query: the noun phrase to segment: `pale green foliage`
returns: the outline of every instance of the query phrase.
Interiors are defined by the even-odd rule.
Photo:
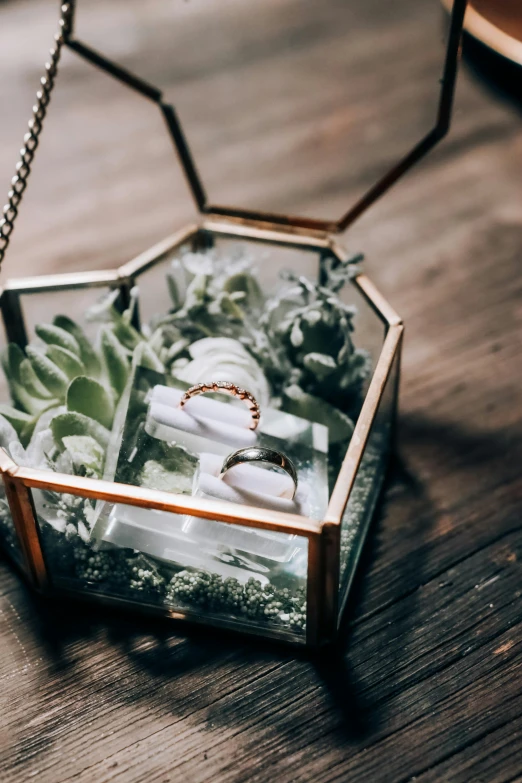
[[[88,475],[101,475],[116,406],[129,377],[132,352],[139,348],[143,361],[156,370],[163,369],[163,365],[140,333],[132,326],[137,292],[133,292],[129,308],[122,314],[116,309],[116,301],[119,291],[111,292],[87,313],[88,320],[100,320],[98,339],[93,346],[80,326],[67,316],[57,315],[52,324],[39,324],[34,328],[38,339],[23,349],[11,343],[2,355],[2,362],[15,408],[4,404],[0,411],[1,420],[11,429],[3,428],[5,446],[24,463]],[[45,451],[41,450],[42,432],[48,432]]]
[[[66,402],[68,411],[72,411],[81,413],[95,420],[108,429],[112,426],[115,407],[115,402],[114,395],[105,388],[99,381],[83,376],[77,376],[70,384],[67,391]]]
[[[87,435],[71,435],[63,437],[63,445],[71,457],[74,466],[78,471],[82,466],[90,470],[96,475],[101,476],[103,469],[105,450],[94,437]]]
[[[213,338],[222,337],[231,338],[242,343],[261,366],[270,383],[273,368],[278,366],[277,359],[263,330],[259,328],[259,321],[265,305],[265,300],[257,279],[251,268],[251,261],[241,252],[235,257],[220,254],[215,249],[200,253],[185,252],[172,263],[169,275],[169,288],[174,306],[171,313],[160,320],[158,324],[168,344],[175,347],[171,355],[167,352],[159,355],[166,364],[180,358],[190,345],[205,337]]]
[[[342,263],[330,259],[323,262],[323,286],[288,272],[284,278],[286,283],[275,297],[266,301],[249,260],[244,255],[232,260],[221,256],[216,249],[199,253],[184,252],[172,264],[168,282],[174,307],[170,315],[159,322],[166,343],[171,345],[159,355],[173,374],[191,383],[214,379],[231,380],[258,394],[261,403],[267,398],[261,376],[268,382],[272,405],[279,400],[289,412],[326,424],[331,429],[331,442],[346,441],[354,430],[351,418],[358,414],[363,392],[363,385],[370,372],[368,352],[355,348],[352,340],[354,308],[343,303],[338,294],[354,273],[354,262],[360,260],[360,255]],[[256,361],[249,368],[245,354]],[[209,346],[203,352],[198,346]]]
[[[46,356],[71,380],[86,373],[86,368],[80,358],[69,350],[60,346],[52,344],[46,349]]]
[[[96,378],[100,376],[102,368],[100,358],[81,328],[78,324],[66,316],[58,315],[53,319],[53,324],[60,327],[74,337],[79,347],[79,357],[84,365],[86,374],[91,377]]]
[[[4,404],[0,404],[0,415],[3,419],[7,420],[14,429],[18,437],[20,437],[25,429],[33,420],[29,414],[19,410],[9,405]]]
[[[187,476],[183,472],[179,470],[177,465],[174,466],[174,470],[169,469],[169,465],[156,460],[149,459],[145,463],[140,474],[140,481],[142,486],[152,489],[174,493],[191,494],[193,481],[191,476]]]
[[[110,460],[105,465],[111,437],[118,432],[129,398],[144,418],[147,402],[141,387],[133,400],[129,385],[133,364],[192,383],[211,380],[230,380],[252,392],[262,405],[282,406],[287,412],[327,425],[332,451],[342,453],[353,432],[352,418],[359,413],[370,357],[352,344],[355,311],[337,296],[352,274],[351,262],[335,266],[326,260],[322,285],[288,273],[281,291],[271,299],[265,298],[249,260],[243,254],[233,258],[213,250],[199,253],[184,252],[172,263],[167,282],[172,300],[172,311],[137,329],[138,290],[133,289],[126,312],[118,311],[119,291],[112,291],[86,313],[86,319],[99,323],[96,339],[92,343],[79,325],[64,314],[36,327],[37,339],[24,350],[11,344],[1,356],[14,406],[0,405],[0,443],[18,464],[98,478],[111,470]],[[201,607],[286,626],[295,631],[304,631],[306,621],[305,595],[251,579],[246,583],[193,569],[172,576],[144,557],[113,550],[94,552],[90,545],[90,534],[98,512],[95,502],[78,496],[48,492],[43,494],[48,524],[40,529],[52,544],[46,549],[62,561],[76,579],[117,585],[176,606]],[[123,460],[117,480],[163,491],[192,494],[197,458],[175,445],[151,438],[132,414],[133,461]],[[5,506],[0,499],[0,518]]]
[[[80,413],[68,411],[68,412],[55,416],[50,423],[51,430],[53,434],[55,442],[58,447],[65,447],[65,439],[69,436],[88,436],[94,438],[104,449],[108,446],[110,435],[110,431],[94,419]]]
[[[49,345],[56,345],[67,350],[76,355],[80,355],[80,350],[79,345],[76,339],[64,329],[56,325],[39,324],[35,326],[35,331],[38,337],[45,343]]]
[[[100,331],[101,335],[101,348],[106,372],[112,388],[118,397],[121,395],[125,387],[130,371],[129,358],[129,354],[127,350],[119,341],[114,332],[105,326],[102,326]]]
[[[56,364],[37,348],[30,345],[26,347],[26,354],[31,363],[28,366],[32,368],[42,386],[52,395],[57,399],[63,399],[65,395],[69,381],[67,376]]]
[[[281,391],[292,398],[292,411],[298,415],[302,403],[302,415],[309,417],[313,407],[310,395],[322,401],[316,408],[322,412],[316,420],[325,423],[325,403],[352,416],[357,415],[363,393],[363,385],[370,372],[369,353],[354,346],[353,339],[355,308],[344,303],[337,294],[353,274],[351,262],[336,266],[324,266],[326,279],[323,286],[290,272],[285,276],[287,285],[273,298],[267,304],[261,323],[288,368]],[[307,395],[297,393],[298,388]],[[289,396],[289,388],[294,389]]]

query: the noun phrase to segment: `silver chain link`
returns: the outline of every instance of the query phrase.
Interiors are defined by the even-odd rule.
[[[72,3],[62,4],[58,31],[54,37],[54,45],[50,50],[50,59],[45,65],[45,74],[40,80],[41,88],[37,93],[32,117],[28,124],[29,130],[24,137],[24,145],[20,152],[20,159],[16,166],[16,173],[11,182],[12,187],[8,194],[8,202],[3,208],[3,216],[0,220],[0,266],[4,258],[18,213],[18,209],[24,192],[26,188],[35,152],[39,142],[39,138],[55,81],[59,59],[70,28],[72,9]]]

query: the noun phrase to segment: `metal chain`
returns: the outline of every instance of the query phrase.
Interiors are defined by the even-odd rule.
[[[0,266],[4,258],[18,213],[18,208],[27,185],[27,180],[31,171],[31,167],[49,102],[54,85],[58,64],[70,27],[72,11],[72,3],[62,4],[58,31],[54,37],[55,44],[50,50],[50,60],[45,65],[45,74],[40,80],[41,88],[37,93],[32,117],[28,124],[29,130],[24,137],[24,146],[20,151],[20,159],[16,166],[16,173],[11,182],[12,188],[8,194],[8,202],[3,208],[3,217],[0,221]]]

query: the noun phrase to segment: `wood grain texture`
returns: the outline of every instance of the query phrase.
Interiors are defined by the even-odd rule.
[[[522,779],[522,490],[521,297],[522,133],[519,108],[491,89],[468,61],[461,74],[454,128],[440,148],[355,225],[344,241],[348,248],[367,252],[367,270],[405,320],[407,328],[402,386],[399,451],[351,599],[342,643],[338,651],[313,660],[276,646],[196,631],[186,634],[167,625],[78,606],[47,606],[28,591],[6,563],[0,562],[0,778],[11,783],[92,783],[176,782],[199,783],[264,783],[403,782],[505,783]],[[186,3],[80,0],[79,34],[161,86],[181,110],[211,195],[253,206],[290,209],[308,214],[340,214],[403,145],[430,120],[443,19],[435,0],[383,2],[196,0]],[[157,112],[67,54],[3,275],[114,267],[188,221],[194,212]],[[51,0],[4,1],[0,6],[0,182],[8,184],[57,14]]]

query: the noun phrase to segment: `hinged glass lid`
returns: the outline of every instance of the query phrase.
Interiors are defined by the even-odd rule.
[[[158,106],[176,148],[194,200],[200,213],[232,219],[274,223],[331,232],[343,231],[443,137],[449,126],[465,0],[456,1],[449,20],[435,0],[413,0],[399,8],[385,0],[321,0],[282,0],[254,3],[241,0],[175,2],[130,0],[110,4],[96,3],[96,13],[81,14],[87,0],[78,0],[67,46]],[[419,50],[423,51],[422,68],[417,68]]]

